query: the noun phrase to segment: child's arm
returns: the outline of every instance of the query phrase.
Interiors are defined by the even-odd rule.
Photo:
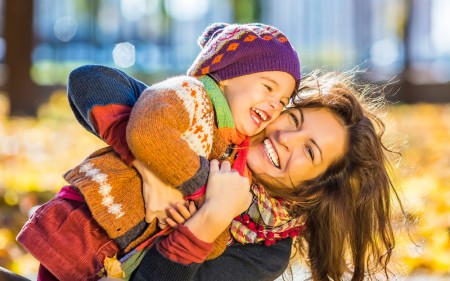
[[[142,184],[142,193],[145,205],[145,220],[149,223],[153,221],[156,217],[160,220],[160,227],[162,230],[168,226],[161,224],[161,221],[165,222],[167,216],[166,211],[170,208],[176,206],[177,203],[185,203],[181,192],[167,185],[151,172],[143,163],[136,159],[133,161],[133,165],[138,171],[143,179]]]
[[[71,107],[77,119],[84,128],[104,140],[107,144],[112,146],[115,151],[119,153],[124,161],[128,164],[132,162],[134,158],[128,148],[125,136],[126,125],[128,121],[131,110],[140,95],[147,87],[145,84],[131,77],[119,70],[99,65],[86,65],[73,70],[70,74],[68,81],[68,99]]]
[[[116,69],[97,65],[88,65],[76,69],[69,75],[68,92],[69,102],[79,122],[88,130],[100,137],[118,153],[127,164],[131,164],[135,157],[129,150],[125,137],[125,132],[131,109],[141,94],[147,86],[141,82]],[[169,105],[158,113],[167,115],[159,117],[169,126],[176,125],[163,141],[176,139],[182,143],[180,146],[170,143],[163,143],[167,146],[161,149],[168,151],[176,147],[181,148],[164,161],[158,163],[162,168],[156,170],[151,167],[153,172],[162,179],[169,179],[168,183],[172,186],[178,187],[185,195],[193,192],[206,182],[208,170],[208,164],[205,157],[198,157],[201,151],[193,151],[184,140],[180,139],[181,134],[190,124],[193,118],[202,118],[202,116],[188,116],[184,123],[177,123],[180,119],[175,116],[181,112],[176,108],[171,112],[174,108]],[[212,146],[212,136],[212,132],[204,132],[201,145]],[[178,168],[165,177],[164,167],[173,167],[173,163],[183,164]],[[137,157],[148,165],[153,156]],[[157,135],[165,131],[157,129]],[[195,104],[189,107],[194,108]],[[150,122],[154,122],[153,118]]]
[[[144,164],[158,177],[171,186],[179,190],[185,195],[190,195],[206,184],[209,171],[209,164],[207,159],[211,153],[213,140],[214,114],[212,105],[201,82],[195,78],[182,76],[169,79],[154,85],[145,90],[133,108],[127,127],[127,142],[134,156]]]
[[[274,280],[286,269],[290,258],[292,242],[291,238],[284,239],[269,247],[259,244],[242,244],[236,243],[227,248],[223,254],[216,259],[205,260],[209,253],[213,250],[212,243],[207,243],[225,229],[232,219],[248,207],[252,198],[250,193],[248,180],[240,176],[237,172],[230,169],[229,163],[218,167],[218,163],[214,159],[211,163],[211,173],[207,191],[205,204],[182,226],[178,228],[166,238],[161,238],[146,254],[133,275],[131,280],[168,280],[172,281],[205,280]],[[211,237],[199,239],[205,235]]]

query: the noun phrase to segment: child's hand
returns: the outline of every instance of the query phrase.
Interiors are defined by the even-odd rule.
[[[159,220],[159,225],[162,229],[167,227],[166,220],[167,217],[166,210],[174,206],[177,202],[184,203],[184,201],[182,193],[174,188],[166,184],[151,172],[143,163],[136,159],[133,163],[133,165],[141,175],[143,182],[142,191],[145,204],[145,208],[146,214],[145,219],[149,224],[156,216]]]
[[[175,207],[168,210],[168,217],[166,220],[167,224],[173,228],[175,228],[180,224],[182,224],[195,214],[197,212],[197,208],[194,202],[192,201],[188,201],[190,202],[185,202],[184,204],[180,203],[176,203]]]

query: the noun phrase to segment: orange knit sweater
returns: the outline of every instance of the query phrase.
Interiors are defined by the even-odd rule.
[[[127,141],[132,153],[160,178],[186,195],[190,195],[206,184],[209,168],[208,160],[221,158],[231,143],[239,144],[245,139],[235,131],[230,112],[225,116],[227,120],[220,125],[214,110],[219,106],[224,112],[229,112],[228,104],[214,81],[206,76],[200,81],[194,77],[181,76],[169,79],[148,88],[140,97],[133,109],[127,128]],[[89,207],[95,219],[118,244],[123,251],[127,252],[152,235],[155,230],[155,222],[149,225],[145,221],[145,212],[141,186],[141,180],[135,169],[125,164],[117,153],[109,147],[95,152],[79,165],[65,173],[65,179],[79,190]],[[226,247],[223,242],[221,248]]]

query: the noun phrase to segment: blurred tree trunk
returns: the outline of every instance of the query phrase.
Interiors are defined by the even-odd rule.
[[[7,68],[7,75],[6,90],[9,96],[11,107],[11,115],[35,115],[39,102],[38,88],[33,82],[30,77],[31,63],[31,55],[33,44],[33,34],[32,30],[33,14],[33,5],[34,1],[30,0],[5,0],[5,28],[6,50],[6,55],[5,59]]]
[[[404,68],[400,76],[399,86],[399,90],[396,99],[405,102],[410,103],[418,101],[414,99],[414,94],[418,88],[411,84],[408,78],[409,75],[411,75],[411,44],[410,37],[412,26],[413,19],[414,15],[414,10],[416,9],[415,5],[414,1],[404,1],[405,17],[404,22],[402,26],[402,30],[404,51]]]

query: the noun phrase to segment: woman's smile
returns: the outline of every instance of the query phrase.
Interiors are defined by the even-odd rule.
[[[256,178],[262,179],[257,175],[264,175],[273,179],[285,186],[297,186],[307,180],[315,178],[324,172],[329,165],[341,157],[345,149],[347,134],[336,114],[326,109],[311,108],[293,109],[284,112],[263,131],[252,139],[247,160],[248,166]]]
[[[273,145],[271,140],[267,138],[265,140],[264,138],[263,144],[265,153],[268,159],[276,168],[280,169],[280,165],[278,153],[277,152]]]

